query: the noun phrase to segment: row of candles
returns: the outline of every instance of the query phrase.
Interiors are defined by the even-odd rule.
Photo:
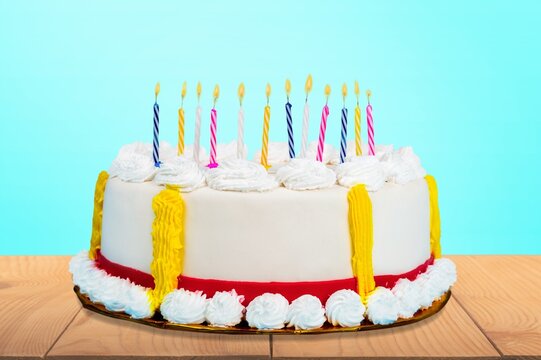
[[[208,168],[217,168],[217,124],[218,116],[216,106],[220,91],[219,85],[216,85],[213,92],[213,105],[210,115],[210,154]],[[261,156],[260,162],[265,168],[269,169],[268,156],[268,150],[271,109],[269,103],[271,92],[271,86],[267,83],[266,90],[267,103],[264,109],[264,114]],[[325,141],[327,122],[330,112],[328,101],[331,91],[330,85],[325,85],[324,92],[326,101],[322,110],[316,159],[322,163]],[[286,79],[285,88],[287,101],[285,105],[289,158],[296,158],[294,143],[293,122],[291,111],[292,105],[289,100],[291,89],[291,82]],[[312,89],[312,76],[308,75],[305,85],[305,92],[306,96],[303,117],[301,157],[306,157],[310,112],[308,97]],[[342,90],[343,106],[341,110],[341,124],[340,159],[341,164],[345,161],[347,146],[347,133],[348,111],[345,105],[348,90],[347,85],[343,83]],[[244,148],[244,111],[242,105],[246,87],[241,83],[238,88],[239,103],[237,145],[237,157],[242,159]],[[153,140],[153,160],[156,167],[160,167],[159,148],[159,106],[157,100],[161,85],[157,83],[155,89]],[[199,164],[201,118],[202,110],[199,104],[202,90],[201,82],[196,87],[197,99],[193,152],[194,160]],[[355,128],[355,152],[357,156],[362,156],[361,143],[361,112],[359,102],[360,91],[358,82],[355,80],[354,89],[356,100],[356,104],[354,116]],[[184,81],[181,92],[181,105],[178,111],[178,138],[177,151],[178,155],[184,155],[184,133],[185,115],[183,106],[187,91],[187,85]],[[368,148],[368,155],[375,155],[375,149],[372,107],[370,103],[371,91],[366,91],[368,103],[366,107]]]

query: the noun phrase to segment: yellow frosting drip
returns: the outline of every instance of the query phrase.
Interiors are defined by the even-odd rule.
[[[364,303],[366,303],[367,298],[375,288],[372,259],[373,236],[372,205],[364,184],[360,184],[353,187],[348,193],[348,202],[349,206],[348,217],[350,233],[352,254],[352,267],[354,275],[357,280],[358,291]]]
[[[430,210],[430,245],[431,251],[435,259],[441,258],[441,246],[440,242],[441,232],[441,227],[439,210],[438,201],[438,194],[437,185],[435,180],[433,176],[427,175],[425,179],[427,183],[429,192]]]
[[[94,202],[94,207],[92,225],[92,230],[90,246],[89,253],[89,258],[95,261],[96,257],[97,250],[101,249],[102,225],[103,204],[104,198],[104,194],[107,180],[109,176],[106,171],[102,171],[98,176],[95,187]]]
[[[184,202],[177,187],[168,186],[153,198],[152,206],[155,216],[152,226],[153,260],[151,264],[151,272],[154,278],[155,288],[149,292],[149,298],[153,309],[157,309],[160,305],[165,295],[177,288],[178,282],[178,276],[183,272],[184,252],[184,221],[185,211]]]

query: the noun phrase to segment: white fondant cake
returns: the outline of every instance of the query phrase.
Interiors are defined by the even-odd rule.
[[[269,145],[269,172],[258,163],[233,157],[218,158],[219,167],[211,170],[187,157],[176,157],[169,146],[162,144],[166,155],[160,168],[153,168],[150,145],[134,144],[123,147],[108,174],[101,175],[96,186],[94,225],[90,252],[75,256],[70,266],[76,286],[93,301],[104,304],[110,311],[123,311],[135,318],[149,317],[161,307],[163,317],[173,323],[199,324],[206,321],[210,325],[223,327],[234,326],[245,319],[250,326],[262,329],[276,329],[288,326],[303,330],[321,327],[325,321],[335,326],[358,326],[365,318],[375,324],[389,324],[400,318],[409,318],[446,292],[456,279],[455,267],[449,260],[440,259],[437,196],[432,179],[425,178],[426,173],[410,147],[393,151],[392,146],[378,146],[376,156],[357,157],[349,151],[346,163],[338,164],[336,151],[328,146],[323,163],[307,159],[288,160],[285,144]],[[115,286],[132,295],[116,295]],[[109,278],[105,291],[97,282]]]

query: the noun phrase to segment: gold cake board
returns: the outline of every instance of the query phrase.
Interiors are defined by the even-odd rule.
[[[85,295],[80,292],[78,286],[74,286],[74,290],[82,304],[84,308],[109,317],[125,320],[163,329],[193,331],[213,333],[232,334],[305,334],[319,334],[339,332],[351,332],[383,329],[411,324],[427,318],[439,312],[445,305],[448,301],[451,295],[451,290],[447,291],[441,298],[433,302],[432,306],[426,309],[420,310],[411,318],[407,319],[398,319],[396,322],[389,325],[377,325],[373,324],[367,320],[363,321],[360,326],[350,327],[336,327],[326,322],[321,328],[309,330],[296,330],[293,328],[287,328],[275,330],[261,330],[249,327],[245,321],[234,327],[218,327],[201,324],[177,324],[171,323],[162,318],[161,314],[158,311],[152,318],[146,319],[133,319],[128,314],[121,312],[113,312],[108,310],[101,304],[94,303]]]

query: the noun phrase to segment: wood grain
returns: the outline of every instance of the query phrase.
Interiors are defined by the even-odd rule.
[[[124,359],[132,357],[167,357],[182,358],[231,357],[235,358],[246,357],[268,358],[270,354],[269,335],[234,335],[214,334],[158,329],[143,325],[110,318],[84,309],[78,315],[49,353],[47,359],[74,358],[89,358],[106,355],[108,359]]]
[[[458,301],[504,356],[541,356],[541,256],[477,256],[473,257],[459,256],[452,257],[458,267],[459,280],[453,291]]]
[[[273,336],[273,356],[278,358],[303,357],[324,357],[328,358],[347,357],[384,357],[388,358],[401,357],[456,357],[479,358],[498,358],[499,354],[452,297],[444,309],[432,317],[421,322],[402,327],[368,332],[307,336]]]
[[[71,287],[71,279],[68,269],[69,257],[51,257],[19,256],[17,257],[0,257],[0,357],[42,358],[51,347],[80,309],[80,304],[73,295]]]

